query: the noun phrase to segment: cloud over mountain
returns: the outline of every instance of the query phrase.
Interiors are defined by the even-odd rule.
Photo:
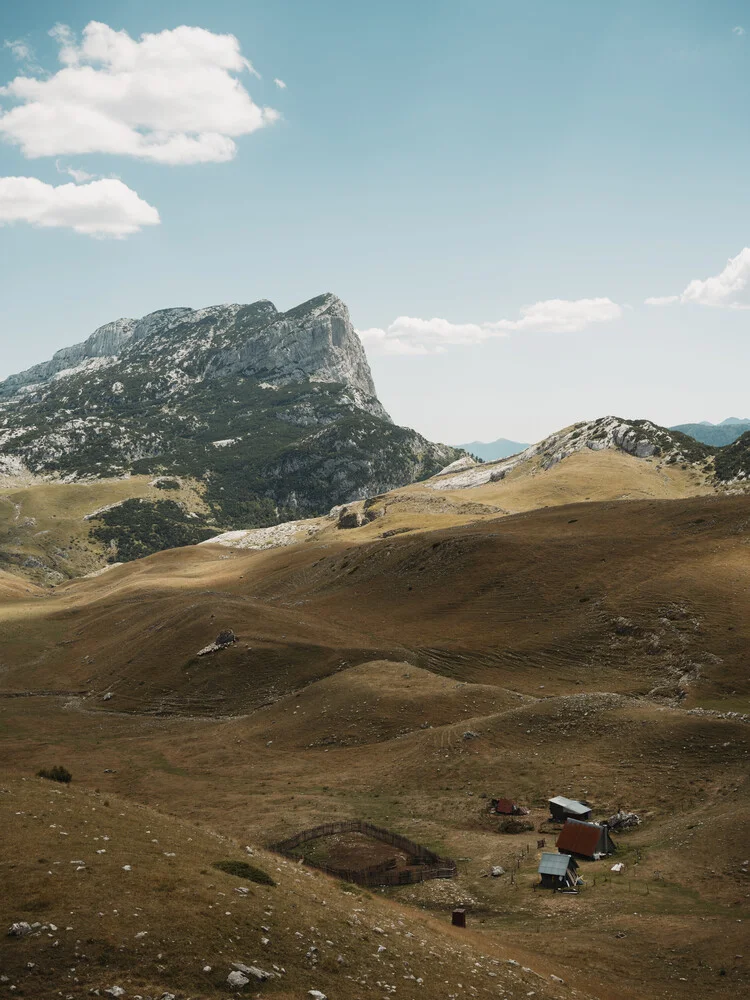
[[[502,319],[494,322],[456,324],[441,318],[426,319],[404,316],[397,317],[386,329],[374,328],[358,331],[365,345],[387,354],[416,355],[442,352],[449,346],[461,346],[480,343],[492,338],[507,336],[510,332],[532,332],[573,333],[581,331],[592,325],[614,321],[622,317],[622,307],[608,298],[590,298],[575,300],[554,299],[541,301],[521,309],[519,318],[515,320]]]

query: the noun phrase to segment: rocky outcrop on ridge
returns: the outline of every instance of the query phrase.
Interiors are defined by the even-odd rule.
[[[658,457],[666,462],[683,464],[704,461],[714,450],[678,432],[661,427],[647,420],[624,420],[612,415],[595,420],[579,423],[553,434],[510,459],[455,470],[450,466],[426,485],[436,490],[450,490],[471,487],[503,479],[509,472],[533,460],[543,469],[549,469],[570,455],[587,449],[595,451],[607,449],[619,450],[638,458]]]

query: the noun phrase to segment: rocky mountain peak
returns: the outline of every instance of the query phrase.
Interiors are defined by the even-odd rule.
[[[105,324],[80,343],[56,353],[52,359],[0,383],[0,475],[29,473],[70,478],[119,476],[124,474],[177,475],[200,481],[205,500],[222,526],[254,527],[329,510],[332,506],[429,476],[459,456],[456,449],[429,442],[410,429],[394,426],[378,399],[367,359],[344,302],[326,293],[282,313],[267,299],[248,304],[222,304],[198,309],[175,307]]]
[[[247,305],[225,304],[196,309],[177,307],[157,310],[138,319],[122,318],[103,325],[82,342],[56,352],[53,358],[0,382],[0,399],[12,397],[22,390],[37,397],[43,396],[50,382],[104,369],[127,390],[129,377],[141,383],[140,375],[147,371],[151,377],[147,386],[163,396],[184,392],[188,384],[209,379],[253,378],[277,386],[306,380],[339,383],[347,388],[353,405],[389,420],[377,397],[365,351],[351,323],[347,306],[336,296],[328,292],[280,314],[270,300],[260,300]]]

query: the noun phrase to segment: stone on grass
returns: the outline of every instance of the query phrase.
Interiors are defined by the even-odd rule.
[[[32,927],[27,921],[20,921],[18,922],[14,922],[10,927],[8,931],[8,936],[13,937],[23,937],[31,933],[32,933]]]
[[[233,969],[238,971],[245,976],[250,977],[262,982],[263,982],[273,977],[274,973],[265,971],[256,966],[248,966],[238,962],[231,962]]]
[[[227,981],[229,985],[234,988],[241,988],[245,986],[250,982],[249,978],[239,971],[233,971],[228,974]]]

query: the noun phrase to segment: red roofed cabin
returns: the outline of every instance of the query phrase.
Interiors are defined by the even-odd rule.
[[[606,823],[600,824],[584,822],[568,818],[565,823],[555,843],[559,851],[594,860],[612,853],[617,849],[609,834],[609,828]]]
[[[497,814],[508,815],[528,815],[528,810],[518,805],[508,798],[491,799],[491,811]]]

